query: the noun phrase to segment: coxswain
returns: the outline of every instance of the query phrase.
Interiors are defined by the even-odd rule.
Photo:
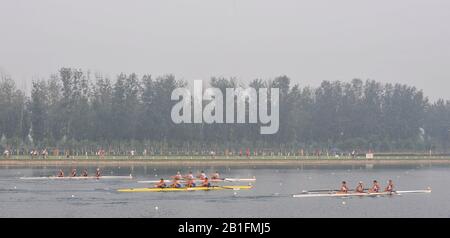
[[[88,177],[88,173],[87,169],[84,169],[83,173],[82,171],[82,176],[84,177]]]
[[[377,181],[375,180],[374,179],[372,187],[369,191],[369,193],[378,193],[380,191],[380,187]]]
[[[209,178],[205,178],[202,183],[201,186],[204,187],[210,187],[211,185],[208,179]]]
[[[76,168],[72,169],[71,174],[72,177],[76,177],[77,175],[76,169],[74,169]]]
[[[157,188],[166,188],[167,186],[163,178],[161,178],[159,182],[154,186]]]
[[[358,185],[355,190],[357,193],[363,193],[364,191],[363,183],[360,181],[358,184]]]
[[[348,188],[346,184],[346,181],[342,181],[341,187],[339,192],[342,193],[347,193],[349,189]]]
[[[388,184],[385,190],[385,192],[394,192],[394,185],[392,180],[388,180]]]
[[[58,177],[64,177],[64,173],[62,169],[61,168],[57,176]]]

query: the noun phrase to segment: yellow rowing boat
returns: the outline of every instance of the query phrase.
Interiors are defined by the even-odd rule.
[[[243,190],[250,189],[253,187],[251,186],[211,186],[209,187],[192,187],[172,188],[137,188],[119,189],[116,191],[121,192],[162,192],[191,191],[200,191],[221,190]]]

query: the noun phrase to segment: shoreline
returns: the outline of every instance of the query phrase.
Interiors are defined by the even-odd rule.
[[[353,159],[345,158],[341,159],[335,158],[257,158],[184,158],[154,158],[150,159],[144,158],[139,159],[135,158],[131,159],[123,158],[86,159],[84,156],[83,158],[69,158],[25,159],[0,159],[0,166],[47,166],[100,165],[105,166],[110,165],[114,166],[121,165],[126,166],[143,165],[166,166],[175,166],[179,167],[192,166],[280,166],[329,165],[419,165],[423,164],[432,165],[450,165],[450,157],[430,157],[426,158],[422,157],[406,158],[390,158],[368,159],[357,158]]]

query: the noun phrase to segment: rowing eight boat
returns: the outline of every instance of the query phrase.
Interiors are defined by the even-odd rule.
[[[400,191],[388,192],[368,193],[335,193],[337,192],[331,193],[314,193],[298,194],[292,196],[296,198],[319,197],[348,197],[355,196],[359,197],[370,196],[378,196],[395,195],[399,195],[413,193],[431,193],[431,189],[426,189],[428,190],[418,190]]]
[[[131,174],[128,176],[98,176],[100,177],[94,176],[87,176],[67,177],[59,177],[55,176],[41,177],[20,177],[20,179],[25,180],[80,180],[99,179],[131,179],[133,178]]]
[[[119,189],[116,191],[121,192],[168,192],[187,191],[199,191],[220,190],[239,190],[250,189],[253,187],[251,186],[211,186],[209,187],[192,187],[172,188],[139,188]]]
[[[221,179],[210,179],[207,181],[212,182],[254,182],[257,180],[254,178],[246,178],[242,179],[238,178],[225,178]],[[161,181],[159,180],[151,180],[147,181],[136,181],[139,183],[157,183]],[[201,182],[205,180],[197,179],[192,180],[195,182]],[[165,183],[169,183],[173,181],[174,180],[164,180]],[[186,180],[182,179],[184,180],[179,180],[182,182],[186,182]]]

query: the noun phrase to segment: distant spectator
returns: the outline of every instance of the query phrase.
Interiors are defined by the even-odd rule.
[[[32,159],[37,158],[39,154],[38,151],[39,150],[34,149],[32,150],[31,150],[30,154]]]
[[[9,159],[10,157],[10,153],[8,149],[5,149],[4,153],[3,154],[6,159]]]
[[[48,157],[48,153],[47,149],[43,149],[45,150],[42,150],[41,155],[43,159],[46,159]]]
[[[98,153],[97,151],[97,155],[98,155],[100,159],[104,158],[105,151],[103,149],[99,149]]]

